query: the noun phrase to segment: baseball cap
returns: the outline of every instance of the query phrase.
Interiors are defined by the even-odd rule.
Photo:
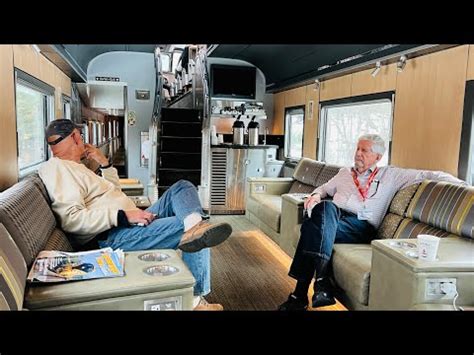
[[[73,132],[75,128],[80,129],[82,126],[74,124],[71,120],[65,119],[57,119],[49,123],[45,130],[45,138],[49,146],[50,145],[55,145],[62,141],[65,138],[69,136]],[[56,140],[49,142],[48,139],[49,138],[56,135],[60,136]]]

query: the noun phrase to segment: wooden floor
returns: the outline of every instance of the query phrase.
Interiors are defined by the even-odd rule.
[[[212,290],[208,301],[222,303],[226,310],[274,310],[281,303],[285,301],[288,295],[294,289],[295,281],[287,275],[292,259],[284,252],[262,231],[254,225],[244,216],[212,216],[212,222],[229,222],[232,226],[233,232],[230,238],[224,243],[212,249]],[[242,268],[238,267],[238,262],[253,263],[257,255],[261,255],[259,264],[255,264],[251,275],[240,275]],[[318,308],[317,311],[336,310],[347,310],[342,304],[338,302],[332,306]],[[273,282],[270,284],[261,270],[270,270]],[[246,259],[246,255],[239,254],[237,262],[235,254],[236,250],[241,253],[246,251],[247,254],[252,253],[252,259]],[[269,286],[273,288],[272,293],[273,297],[270,301],[269,292]],[[232,297],[240,297],[238,302],[232,301]],[[314,292],[310,286],[309,300]],[[251,293],[251,297],[247,297],[241,293]],[[234,263],[234,267],[229,267],[229,263]],[[252,284],[246,289],[243,285]],[[247,249],[250,244],[251,250]],[[231,290],[228,288],[236,288]]]

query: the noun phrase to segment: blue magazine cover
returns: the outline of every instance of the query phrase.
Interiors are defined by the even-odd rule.
[[[55,282],[103,278],[124,276],[124,254],[122,250],[113,250],[109,248],[74,253],[58,251],[42,251],[35,260],[28,276],[27,280],[30,282]]]

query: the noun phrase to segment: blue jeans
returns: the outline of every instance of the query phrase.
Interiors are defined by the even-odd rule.
[[[376,231],[374,227],[365,220],[360,220],[352,213],[343,210],[338,207],[332,202],[323,200],[313,208],[310,218],[305,218],[301,227],[301,233],[293,261],[290,267],[289,276],[302,281],[310,281],[313,277],[315,273],[317,265],[322,261],[329,261],[331,257],[334,243],[368,243],[375,237]],[[319,278],[325,275],[315,275]]]
[[[100,248],[109,247],[116,249],[120,248],[126,251],[132,251],[154,249],[176,249],[180,242],[184,232],[184,226],[183,221],[185,217],[194,212],[203,214],[197,191],[194,185],[188,181],[184,180],[180,180],[171,186],[163,195],[163,196],[146,210],[159,216],[146,227],[137,226],[123,227],[115,227],[109,230],[106,240],[99,241]],[[204,296],[210,292],[210,248],[205,248],[198,252],[192,253],[183,252],[183,260],[189,268],[196,281],[194,288],[194,295]]]

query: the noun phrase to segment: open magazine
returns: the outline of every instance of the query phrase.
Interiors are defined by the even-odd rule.
[[[101,278],[124,276],[124,265],[125,259],[123,251],[120,249],[114,250],[110,247],[101,249],[82,252],[41,251],[35,260],[27,278],[28,282],[55,282]]]

